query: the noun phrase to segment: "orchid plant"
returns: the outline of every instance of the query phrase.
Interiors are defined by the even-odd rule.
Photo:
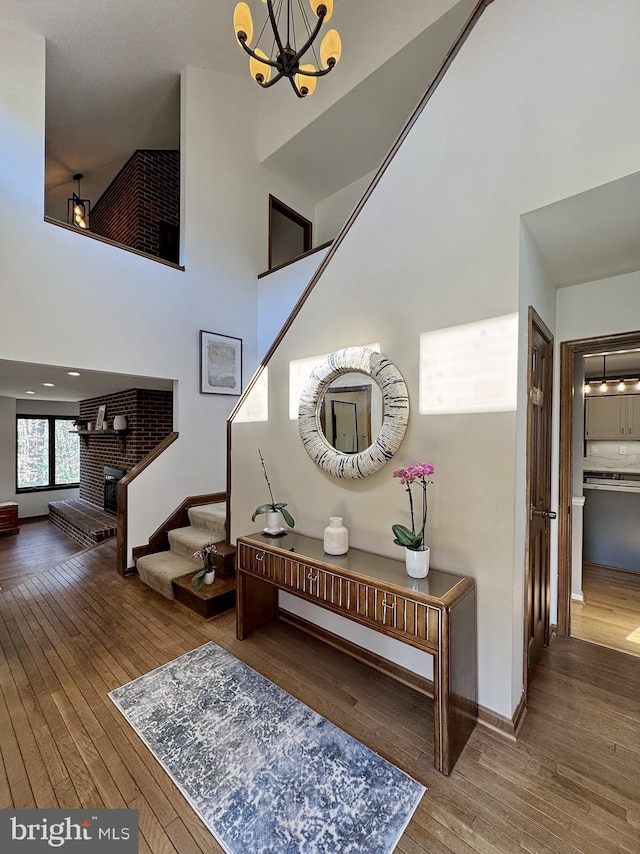
[[[254,522],[257,516],[271,512],[281,512],[284,519],[287,525],[292,528],[295,526],[295,522],[289,511],[286,510],[287,504],[280,502],[275,502],[270,482],[268,476],[265,463],[260,449],[258,449],[259,454],[265,478],[271,499],[271,503],[265,504],[257,507],[252,516]]]
[[[392,476],[400,478],[401,484],[406,486],[409,499],[411,518],[411,530],[400,524],[394,524],[392,528],[395,544],[414,551],[424,550],[424,539],[427,516],[427,487],[431,481],[427,479],[435,472],[434,465],[423,463],[417,463],[411,466],[394,471]],[[417,482],[421,485],[422,493],[422,510],[421,527],[416,531],[413,496],[411,486]]]
[[[202,588],[206,574],[210,572],[215,572],[215,568],[214,557],[217,553],[217,549],[215,544],[211,542],[206,544],[200,549],[194,552],[192,557],[203,561],[203,568],[194,574],[192,581],[198,591]]]

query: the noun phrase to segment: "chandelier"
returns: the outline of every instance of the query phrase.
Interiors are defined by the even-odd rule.
[[[267,5],[267,17],[252,49],[254,30],[250,8],[246,2],[240,2],[236,5],[233,18],[235,34],[241,47],[249,54],[249,67],[251,75],[263,89],[270,87],[283,78],[287,78],[298,97],[310,95],[315,90],[317,78],[329,74],[341,57],[341,40],[337,30],[331,29],[326,32],[320,44],[320,59],[316,53],[314,43],[323,25],[330,20],[333,9],[333,0],[309,0],[310,7],[317,19],[314,24],[302,0],[262,0]],[[270,27],[265,37],[265,43],[272,42],[269,54],[257,46],[265,33],[268,23]],[[312,52],[313,62],[301,62],[308,51]]]
[[[77,195],[74,191],[68,201],[67,222],[78,228],[84,229],[88,229],[89,225],[90,200],[81,198],[80,182],[83,177],[83,173],[77,173],[73,175],[73,180],[77,181],[78,187]]]

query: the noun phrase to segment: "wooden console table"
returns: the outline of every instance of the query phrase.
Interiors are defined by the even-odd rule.
[[[407,576],[403,562],[355,549],[340,557],[326,555],[320,540],[291,532],[277,538],[255,533],[238,539],[237,586],[237,636],[241,641],[253,630],[278,616],[278,589],[290,593],[433,655],[434,764],[437,770],[449,775],[477,721],[476,590],[473,579],[431,568],[427,579],[416,580]]]

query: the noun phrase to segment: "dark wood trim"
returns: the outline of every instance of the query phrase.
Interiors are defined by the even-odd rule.
[[[132,556],[134,561],[143,556],[169,550],[168,532],[176,528],[188,526],[189,522],[188,512],[190,508],[212,503],[220,503],[226,501],[226,493],[220,492],[187,497],[179,506],[159,527],[150,537],[147,545],[141,545],[132,549]]]
[[[307,253],[312,249],[313,237],[313,224],[311,221],[271,194],[269,194],[268,233],[268,267],[271,272],[274,268],[272,266],[272,215],[274,211],[280,214],[302,228],[303,232],[303,253]],[[284,265],[276,265],[279,267]]]
[[[597,570],[605,570],[610,572],[623,573],[636,578],[640,577],[640,573],[638,571],[621,567],[584,561],[583,568],[591,568]]]
[[[531,468],[535,463],[532,445],[533,414],[529,396],[533,386],[533,374],[532,359],[534,330],[538,331],[547,344],[551,345],[551,354],[546,370],[545,383],[553,392],[553,335],[531,304],[528,308],[527,345],[527,392],[526,415],[526,481],[525,485],[526,507],[528,508],[533,499],[532,493]],[[523,644],[523,692],[526,699],[528,687],[529,620],[529,593],[530,575],[529,553],[530,519],[527,511],[525,533],[524,599]],[[549,550],[547,576],[545,582],[545,619],[544,642],[548,646],[550,633],[549,625],[550,619],[550,563],[551,555]],[[552,436],[552,412],[549,408],[548,424],[550,443],[549,453],[551,456]],[[550,467],[547,500],[547,507],[549,507],[551,495],[551,480],[552,474]]]
[[[55,219],[45,215],[44,221],[50,224],[73,232],[86,238],[89,238],[141,257],[183,272],[185,271],[185,266],[174,263],[138,250],[134,248],[86,230],[79,229],[72,225]]]
[[[443,61],[437,73],[428,87],[425,94],[405,124],[363,195],[339,233],[272,344],[228,417],[227,426],[227,520],[230,525],[231,489],[231,433],[233,420],[289,329],[366,204],[422,112],[435,93],[446,73],[487,7],[494,0],[479,0]]]
[[[576,357],[587,353],[595,354],[616,350],[630,349],[640,347],[640,330],[631,332],[562,342],[560,346],[560,408],[559,443],[559,523],[558,546],[558,614],[557,633],[559,637],[570,636],[572,533],[571,528],[573,487],[572,466],[573,377]]]
[[[134,574],[136,569],[128,567],[127,554],[128,532],[128,486],[175,441],[179,438],[179,433],[174,431],[164,438],[160,443],[132,468],[118,481],[117,490],[117,504],[118,508],[117,519],[117,541],[116,568],[120,575],[124,576]]]
[[[318,252],[331,246],[334,240],[330,240],[306,251],[287,262],[284,262],[259,274],[257,278],[260,279],[295,263]]]

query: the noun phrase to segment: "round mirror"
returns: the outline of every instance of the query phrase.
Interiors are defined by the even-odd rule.
[[[325,361],[313,371],[301,395],[299,410],[299,430],[305,448],[313,460],[323,469],[334,476],[342,478],[361,478],[375,473],[393,457],[403,439],[408,419],[409,405],[406,385],[397,368],[383,355],[369,348],[353,347],[331,353]]]

